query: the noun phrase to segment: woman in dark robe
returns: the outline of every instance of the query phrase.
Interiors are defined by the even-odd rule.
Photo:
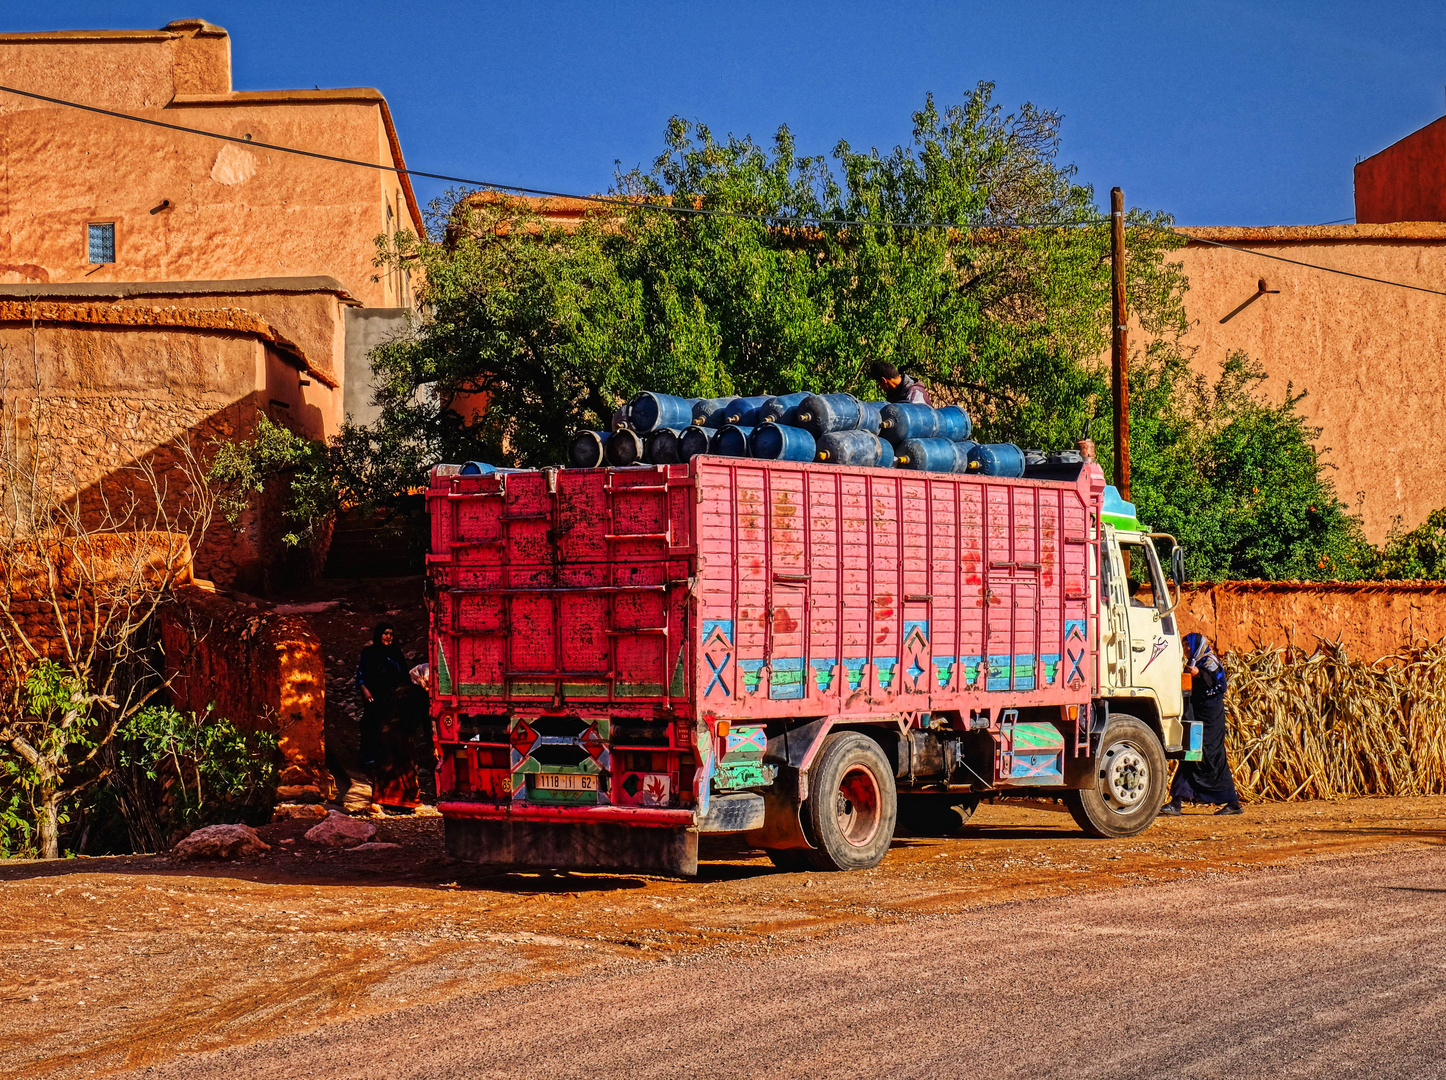
[[[362,650],[355,679],[366,700],[360,730],[362,767],[371,780],[373,804],[412,809],[420,804],[418,776],[411,751],[413,714],[409,701],[413,687],[408,675],[408,662],[395,641],[395,630],[390,624],[383,623],[374,628],[373,643]]]
[[[1171,789],[1171,802],[1159,811],[1166,816],[1180,815],[1182,803],[1223,804],[1217,815],[1238,815],[1242,810],[1227,758],[1225,746],[1226,729],[1225,700],[1227,673],[1205,637],[1197,632],[1184,637],[1185,666],[1193,677],[1190,704],[1194,720],[1203,724],[1202,756],[1200,761],[1180,761]]]

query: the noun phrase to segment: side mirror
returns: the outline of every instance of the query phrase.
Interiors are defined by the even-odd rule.
[[[1171,552],[1170,564],[1172,580],[1177,588],[1183,587],[1186,579],[1184,563],[1183,550],[1180,546],[1176,545]]]

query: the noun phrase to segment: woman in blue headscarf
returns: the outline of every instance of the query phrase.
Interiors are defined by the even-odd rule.
[[[1225,708],[1227,673],[1205,637],[1198,633],[1189,633],[1183,640],[1186,668],[1192,676],[1191,704],[1194,720],[1203,724],[1202,756],[1200,761],[1180,761],[1171,789],[1171,802],[1160,810],[1162,815],[1175,816],[1181,814],[1181,803],[1223,804],[1218,815],[1239,815],[1242,811],[1227,758],[1225,746],[1226,727]]]

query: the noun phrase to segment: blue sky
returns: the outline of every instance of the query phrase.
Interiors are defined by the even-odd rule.
[[[1353,163],[1446,113],[1446,5],[1438,3],[1069,3],[1040,0],[937,4],[743,2],[713,3],[410,3],[186,0],[168,3],[53,2],[3,6],[1,30],[158,27],[175,18],[203,17],[230,30],[237,89],[375,85],[389,98],[409,164],[414,168],[563,191],[596,192],[609,187],[615,158],[626,167],[649,163],[659,150],[665,121],[674,113],[762,141],[786,121],[804,152],[828,152],[838,139],[886,149],[908,138],[910,114],[930,90],[946,105],[982,78],[997,83],[996,100],[1010,107],[1026,100],[1064,113],[1063,154],[1103,198],[1118,183],[1132,204],[1170,211],[1183,224],[1300,224],[1350,217]],[[443,185],[417,182],[424,201]]]

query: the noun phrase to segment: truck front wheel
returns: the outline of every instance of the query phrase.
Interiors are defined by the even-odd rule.
[[[805,827],[817,846],[806,854],[813,867],[822,870],[858,870],[876,867],[888,851],[895,829],[897,806],[894,772],[878,744],[859,732],[836,732],[828,735],[809,773],[810,795],[803,806]]]
[[[1138,834],[1153,822],[1164,800],[1167,768],[1164,752],[1156,735],[1144,722],[1125,714],[1113,714],[1100,740],[1099,750],[1086,787],[1065,793],[1065,803],[1076,823],[1089,835],[1104,838],[1122,838]]]

